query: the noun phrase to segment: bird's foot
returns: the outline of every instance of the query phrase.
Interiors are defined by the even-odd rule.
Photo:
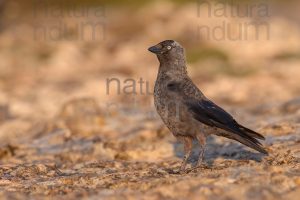
[[[199,164],[198,164],[195,166],[185,170],[185,173],[195,172],[196,170],[196,172],[201,169],[207,169],[208,167],[203,163]]]
[[[173,175],[180,174],[185,174],[186,172],[186,170],[182,170],[177,168],[173,169],[169,169],[167,172],[170,174],[175,174]]]
[[[181,166],[178,171],[179,174],[184,174],[186,171],[186,167],[184,166],[185,167]]]
[[[169,173],[174,174],[187,174],[185,173],[189,170],[187,169],[186,168],[186,163],[183,162],[179,168],[174,169],[170,171],[169,172]]]

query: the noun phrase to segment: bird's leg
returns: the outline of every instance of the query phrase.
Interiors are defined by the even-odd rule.
[[[206,139],[205,135],[201,134],[199,134],[198,136],[197,134],[197,139],[200,145],[200,149],[201,147],[200,152],[198,158],[196,167],[200,167],[200,166],[202,163],[204,158],[205,148],[206,143]]]
[[[192,150],[192,138],[188,137],[182,137],[182,138],[184,145],[184,156],[180,169],[180,171],[184,171],[189,157],[190,157]]]

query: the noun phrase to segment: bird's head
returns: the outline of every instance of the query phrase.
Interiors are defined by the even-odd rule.
[[[185,60],[184,49],[179,43],[173,40],[166,40],[156,44],[158,45],[151,46],[148,50],[153,53],[156,54],[160,62],[165,61]]]

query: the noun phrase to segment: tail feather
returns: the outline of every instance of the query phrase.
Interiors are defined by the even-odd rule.
[[[251,139],[243,137],[240,135],[233,134],[227,133],[221,133],[217,134],[217,135],[225,137],[239,142],[251,148],[256,150],[257,151],[262,153],[268,155],[268,153],[257,140],[253,138]]]
[[[268,154],[268,152],[264,149],[262,145],[258,140],[259,139],[260,139],[264,140],[265,138],[260,134],[237,123],[235,120],[233,123],[224,125],[224,124],[217,122],[214,123],[218,126],[216,127],[218,127],[228,132],[215,133],[218,135],[232,139],[237,141],[264,154]]]
[[[234,138],[233,139],[243,144],[260,152],[264,154],[268,155],[268,153],[257,140],[253,138],[253,140],[249,140],[249,139],[238,136]]]
[[[239,129],[244,130],[242,131],[246,132],[246,134],[250,136],[258,139],[265,140],[265,137],[262,135],[254,131],[239,124],[237,125],[239,125]]]
[[[261,135],[247,128],[243,127],[244,130],[240,130],[238,135],[235,135],[233,139],[243,144],[260,152],[264,154],[268,154],[268,152],[264,149],[262,145],[256,138],[259,137],[259,139],[262,138],[264,139],[265,138]]]
[[[234,133],[228,132],[226,134],[225,132],[216,134],[227,138],[232,139],[241,143],[264,154],[268,155],[268,153],[263,147],[261,143],[254,137],[252,136],[254,135],[258,137],[256,134],[250,133],[249,132],[251,131],[247,131],[244,129],[245,130],[240,129],[238,132],[234,131]],[[260,138],[263,137],[262,135]],[[259,133],[258,135],[260,135]],[[235,133],[237,134],[234,134]]]

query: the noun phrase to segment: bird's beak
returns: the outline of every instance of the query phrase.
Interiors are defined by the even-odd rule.
[[[161,49],[159,47],[158,48],[156,44],[155,46],[153,46],[147,49],[149,50],[149,51],[155,54],[157,54],[161,53]]]

